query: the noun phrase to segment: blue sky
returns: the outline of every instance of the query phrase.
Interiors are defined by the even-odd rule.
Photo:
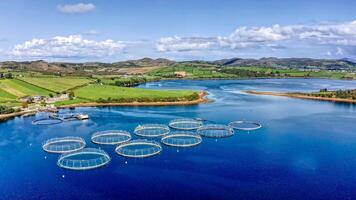
[[[256,58],[273,56],[282,57],[341,58],[345,57],[356,58],[356,1],[348,0],[317,0],[313,1],[301,0],[237,0],[233,1],[223,0],[160,0],[72,1],[58,0],[54,1],[38,0],[34,1],[14,0],[3,0],[0,4],[0,60],[33,60],[42,59],[50,61],[70,61],[74,62],[93,61],[114,62],[112,61],[150,57],[156,58],[160,57],[178,60],[186,60],[197,59],[210,60],[233,57]]]

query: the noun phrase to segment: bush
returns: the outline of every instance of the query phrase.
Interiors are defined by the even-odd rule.
[[[0,114],[7,114],[12,113],[18,111],[13,108],[5,106],[0,106]]]
[[[28,103],[26,102],[22,102],[21,105],[22,108],[28,108]]]
[[[68,96],[71,101],[73,99],[75,95],[73,91],[69,91]]]

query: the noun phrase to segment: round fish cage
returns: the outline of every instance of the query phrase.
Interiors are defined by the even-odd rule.
[[[162,143],[168,146],[179,147],[190,147],[195,146],[201,143],[202,141],[202,139],[200,135],[190,132],[174,132],[174,133],[164,136],[161,140]]]
[[[139,136],[148,137],[157,137],[165,135],[167,135],[170,131],[169,127],[167,125],[159,124],[143,124],[145,125],[140,125],[135,128],[134,133]]]
[[[169,127],[180,130],[193,130],[197,129],[202,126],[202,121],[194,119],[188,118],[178,118],[180,119],[175,119],[169,122]]]
[[[232,121],[234,122],[230,122],[229,125],[231,127],[238,130],[249,131],[251,131],[256,130],[261,128],[263,126],[259,123],[250,121]]]
[[[77,137],[59,137],[57,138],[53,138],[45,141],[42,146],[43,150],[50,153],[67,153],[80,150],[84,148],[86,144],[86,143],[83,138]]]
[[[140,140],[133,140],[126,143],[124,143],[120,145],[115,149],[116,153],[120,155],[125,157],[136,158],[144,158],[152,156],[159,154],[162,150],[161,146],[158,142],[146,140],[142,140],[138,139]]]
[[[234,130],[229,126],[218,124],[210,124],[200,127],[197,131],[197,133],[202,136],[207,137],[216,138],[220,138],[232,136],[234,134]]]
[[[56,118],[46,118],[42,119],[39,119],[32,121],[32,124],[35,125],[51,125],[58,124],[63,122],[63,120]]]
[[[69,153],[63,154],[60,156],[57,162],[57,165],[62,168],[66,169],[77,170],[85,170],[97,168],[105,165],[109,163],[111,159],[109,155],[104,151],[100,149],[92,148],[84,148],[84,149],[77,151]]]
[[[105,131],[100,131],[93,134],[91,138],[92,142],[97,144],[114,145],[120,144],[128,141],[131,140],[131,136],[129,132],[121,130],[107,130]]]

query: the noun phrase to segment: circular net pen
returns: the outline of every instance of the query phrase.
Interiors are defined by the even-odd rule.
[[[229,126],[235,129],[245,131],[251,131],[256,130],[262,128],[262,125],[260,123],[249,121],[234,121],[229,123]]]
[[[233,129],[229,126],[217,124],[210,124],[200,127],[197,131],[197,133],[202,136],[207,137],[216,138],[220,138],[232,136],[234,133]]]
[[[201,143],[202,141],[202,139],[200,135],[189,132],[174,132],[174,133],[164,136],[161,140],[162,143],[168,146],[179,147],[190,147],[195,146]]]
[[[157,137],[165,135],[167,135],[170,131],[169,127],[167,125],[157,124],[143,124],[145,125],[140,125],[135,128],[134,133],[139,136],[148,137]]]
[[[197,119],[185,118],[181,118],[179,119],[175,119],[169,122],[169,127],[180,130],[193,130],[197,129],[202,126],[202,121],[196,120]]]
[[[39,119],[32,121],[32,124],[35,125],[51,125],[58,124],[63,122],[63,120],[55,118],[46,118],[42,119]]]
[[[91,138],[92,142],[98,144],[111,145],[115,145],[130,141],[128,140],[131,140],[131,136],[129,132],[121,130],[107,130],[105,131],[100,131],[93,134]]]
[[[77,151],[69,153],[63,154],[60,156],[57,162],[57,165],[62,168],[66,169],[77,170],[85,170],[97,168],[105,165],[109,163],[111,159],[109,155],[104,151],[100,149],[90,148],[84,148],[84,149]]]
[[[118,154],[125,157],[136,158],[144,158],[152,156],[159,154],[162,150],[161,146],[158,142],[146,140],[132,140],[132,141],[119,145],[115,150],[117,154]]]
[[[86,143],[83,138],[77,137],[59,137],[57,138],[53,138],[48,140],[43,143],[42,147],[44,151],[52,153],[67,153],[83,149],[85,147]]]

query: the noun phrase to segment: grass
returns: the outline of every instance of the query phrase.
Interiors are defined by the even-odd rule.
[[[119,86],[103,85],[96,84],[94,85],[89,85],[78,89],[74,91],[76,97],[92,100],[105,99],[112,98],[110,99],[121,98],[174,98],[178,98],[187,96],[191,95],[195,93],[195,91],[185,90],[153,90],[137,88],[117,87]]]
[[[56,106],[61,106],[75,104],[84,103],[89,101],[80,98],[76,98],[71,100],[67,100],[56,102],[53,104]]]
[[[184,78],[195,79],[206,79],[213,78],[211,79],[218,78],[233,78],[237,75],[224,73],[219,72],[217,67],[211,66],[204,66],[204,67],[193,65],[189,65],[181,64],[173,67],[163,67],[152,71],[148,73],[149,75],[157,77],[168,78],[176,78],[175,72],[182,72],[182,71],[186,72],[186,77]]]
[[[16,96],[11,94],[4,90],[0,89],[0,102],[16,101],[17,96],[16,98]]]
[[[52,92],[51,91],[32,85],[20,80],[16,79],[3,79],[5,80],[0,80],[0,85],[2,89],[8,93],[12,94],[13,96],[20,97],[31,95],[47,95]]]
[[[352,79],[356,79],[356,74],[348,73],[350,72],[329,71],[324,70],[316,71],[301,71],[293,69],[276,69],[272,68],[252,67],[237,67],[237,69],[242,69],[250,71],[258,72],[266,74],[266,75],[271,74],[275,74],[273,75],[279,74],[280,76],[293,77],[310,77],[321,78],[340,79],[348,78]]]
[[[29,83],[46,89],[55,92],[62,92],[88,83],[92,81],[92,80],[87,78],[81,77],[64,77],[46,76],[43,76],[39,77],[24,77],[20,79],[22,80]]]

